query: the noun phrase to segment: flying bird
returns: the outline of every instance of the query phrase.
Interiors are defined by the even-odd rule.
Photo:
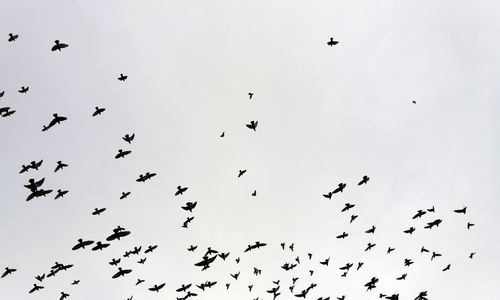
[[[339,42],[334,40],[333,37],[330,37],[330,39],[327,43],[327,45],[331,46],[331,47],[338,44]]]
[[[181,195],[188,190],[188,187],[185,187],[177,186],[177,191],[175,192],[175,196]]]
[[[246,124],[246,127],[255,131],[256,131],[256,128],[258,124],[258,121],[253,121],[253,120],[248,124]]]
[[[454,210],[455,213],[461,213],[466,214],[466,211],[467,207],[463,207],[465,208],[459,209]]]
[[[59,116],[56,112],[54,115],[53,113],[53,119],[49,124],[48,126],[43,126],[43,127],[42,131],[46,131],[57,124],[59,124],[64,121],[68,119],[67,118],[63,116]]]
[[[28,92],[29,88],[29,86],[26,87],[22,86],[21,85],[21,89],[17,91],[20,93],[24,94]]]
[[[130,143],[134,140],[135,136],[135,133],[134,133],[131,135],[127,134],[123,137],[121,138],[125,141],[130,144],[132,144]]]
[[[100,108],[96,106],[95,109],[94,113],[91,115],[94,117],[102,114],[106,109],[104,108]]]
[[[122,276],[122,277],[131,272],[133,271],[130,269],[122,269],[120,266],[118,269],[118,272],[113,275],[112,278],[115,279],[121,276]]]
[[[332,193],[335,194],[339,192],[343,192],[344,188],[345,190],[346,184],[347,183],[339,183],[338,186]]]
[[[115,155],[115,159],[124,158],[125,156],[130,154],[132,152],[128,150],[126,151],[121,150],[123,149],[119,149],[118,152],[119,153]]]
[[[367,182],[368,182],[370,178],[368,176],[364,175],[362,179],[358,184],[358,186],[363,184],[367,184]]]
[[[119,81],[124,81],[129,77],[123,74],[121,72],[120,75],[118,78]]]
[[[95,242],[90,240],[84,241],[82,240],[84,239],[78,239],[78,243],[71,249],[74,251],[80,249],[80,248],[85,249],[85,247],[90,245],[94,243]]]
[[[17,39],[19,35],[15,34],[17,35],[15,35],[11,33],[9,33],[8,43],[9,42],[13,42]]]
[[[68,166],[68,165],[64,163],[61,161],[57,161],[57,165],[54,171],[55,172],[56,172],[63,169],[64,168]]]
[[[34,283],[34,287],[28,292],[31,293],[32,293],[36,291],[40,291],[39,290],[44,288],[43,286],[39,286],[35,284]]]
[[[0,278],[3,278],[10,274],[11,274],[16,271],[18,270],[16,269],[6,267],[4,272],[3,273]]]
[[[238,177],[239,178],[248,171],[246,170],[239,170]]]
[[[55,50],[61,51],[61,49],[68,47],[68,44],[62,43],[61,44],[59,40],[55,40],[55,45],[50,49],[53,51],[57,51]]]
[[[63,196],[69,192],[70,191],[66,190],[64,191],[60,189],[58,189],[57,192],[57,194],[54,199],[59,199],[57,198],[65,197]]]

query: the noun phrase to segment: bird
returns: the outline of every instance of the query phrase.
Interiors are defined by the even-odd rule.
[[[369,233],[374,234],[376,229],[376,226],[372,225],[373,226],[369,229],[365,231],[365,233]]]
[[[330,258],[328,258],[322,261],[320,261],[320,264],[327,266],[328,266]]]
[[[441,254],[434,252],[433,252],[431,257],[431,261],[436,257],[443,256]]]
[[[463,207],[465,208],[459,209],[454,210],[455,213],[461,213],[466,214],[466,211],[467,207]]]
[[[122,151],[124,150],[120,149],[118,150],[118,154],[115,155],[115,159],[124,158],[125,156],[130,154],[131,152],[130,150]]]
[[[181,195],[188,190],[188,187],[181,187],[180,185],[178,186],[177,187],[177,191],[175,192],[175,196]]]
[[[251,92],[248,93],[249,97],[249,100],[251,100],[254,94]]]
[[[24,185],[24,187],[25,187],[30,190],[30,191],[35,192],[37,191],[39,187],[41,187],[44,182],[45,178],[43,178],[38,181],[36,181],[32,178],[28,180],[28,185]]]
[[[222,253],[218,254],[219,256],[220,257],[224,260],[229,256],[230,252],[226,252],[228,253]]]
[[[257,193],[256,190],[254,190],[251,195],[255,197],[256,195],[257,197]]]
[[[43,126],[43,127],[42,131],[46,131],[57,124],[61,124],[60,123],[67,120],[67,117],[61,116],[60,116],[56,113],[54,114],[53,115],[53,120],[50,122],[48,126]]]
[[[109,247],[110,244],[109,243],[105,243],[103,244],[102,242],[98,241],[94,247],[93,246],[92,251],[102,250],[108,247]]]
[[[432,229],[434,226],[439,227],[439,225],[442,221],[441,219],[437,219],[435,220],[426,224],[428,225],[423,228],[429,229]]]
[[[127,198],[129,196],[131,192],[122,192],[122,195],[120,196],[120,200]]]
[[[232,278],[233,277],[235,280],[238,280],[238,278],[240,274],[240,272],[234,274],[230,274]]]
[[[36,279],[41,282],[45,279],[45,272],[43,275],[39,275],[35,276],[35,280]]]
[[[165,283],[161,283],[163,284],[157,285],[156,284],[151,288],[149,288],[150,291],[154,291],[159,292],[159,290],[163,288],[165,285]]]
[[[344,212],[349,210],[355,206],[355,204],[345,203],[345,207],[340,211]]]
[[[340,235],[336,236],[337,240],[338,239],[342,238],[343,239],[347,237],[348,235],[348,233],[344,232]]]
[[[225,132],[223,131],[220,136],[222,139],[225,135]]]
[[[421,218],[425,213],[426,215],[426,211],[420,210],[418,210],[417,214],[415,214],[412,218],[412,219]]]
[[[119,81],[125,81],[128,77],[129,76],[123,75],[121,72],[120,75],[118,78]]]
[[[64,292],[61,292],[61,298],[60,296],[59,300],[62,300],[70,296],[70,295]]]
[[[475,226],[475,224],[468,222],[467,224],[467,228],[469,231],[471,227]]]
[[[185,292],[193,285],[191,284],[186,284],[188,285],[182,284],[180,288],[176,289],[176,292]]]
[[[427,252],[429,252],[429,250],[427,250],[423,245],[422,247],[420,252],[422,253]]]
[[[343,192],[344,188],[345,190],[346,184],[347,183],[339,183],[338,186],[332,193],[335,194],[339,192]]]
[[[188,228],[188,224],[195,218],[193,217],[187,217],[187,218],[183,223],[182,227],[184,228]]]
[[[120,263],[121,259],[119,258],[117,259],[113,258],[111,262],[108,263],[111,264],[109,265],[116,266]]]
[[[135,133],[131,134],[133,135],[125,134],[126,135],[122,137],[123,140],[130,144],[132,144],[130,143],[134,140],[135,136]]]
[[[145,280],[139,279],[137,279],[137,281],[135,285],[137,286],[138,285],[144,282],[145,282]]]
[[[4,96],[5,92],[6,91],[2,91],[1,93],[0,91],[0,98]]]
[[[147,254],[147,253],[151,253],[159,246],[157,245],[150,245],[145,251],[144,253]]]
[[[18,270],[16,269],[6,267],[4,272],[3,273],[0,278],[3,278],[10,274],[11,274],[16,271]]]
[[[246,124],[246,127],[255,131],[256,131],[257,125],[258,125],[258,121],[253,121],[253,120],[248,124]]]
[[[365,264],[362,262],[358,262],[358,265],[356,270],[358,270]]]
[[[18,90],[19,93],[23,93],[24,94],[28,92],[29,88],[29,86],[26,87],[22,86],[20,90]]]
[[[147,258],[143,258],[138,261],[136,262],[139,264],[145,264]]]
[[[246,170],[239,170],[238,177],[239,178],[248,171]]]
[[[94,117],[100,115],[107,109],[103,108],[100,108],[96,106],[95,109],[94,113],[91,115]]]
[[[120,266],[118,269],[118,272],[113,275],[112,278],[115,279],[121,276],[123,277],[125,275],[133,271],[130,269],[122,269]]]
[[[365,250],[365,252],[372,249],[376,244],[369,243],[368,242],[367,247]]]
[[[338,44],[339,42],[334,40],[333,37],[330,37],[330,39],[327,43],[327,45],[331,46],[331,47]]]
[[[449,264],[442,270],[443,272],[446,271],[450,270],[451,264]]]
[[[61,161],[57,161],[57,165],[54,171],[55,172],[56,172],[63,169],[64,168],[68,166],[69,165],[64,163]]]
[[[188,251],[193,252],[197,249],[197,246],[191,245],[190,246],[188,249]]]
[[[9,33],[8,43],[9,42],[13,42],[17,39],[19,35],[16,34],[15,36],[13,33]]]
[[[414,227],[410,227],[409,229],[402,231],[405,233],[412,234],[415,230],[415,228]]]
[[[411,101],[413,102],[411,103],[416,104],[416,101],[414,100]]]
[[[469,257],[471,260],[476,253],[475,252],[471,252],[469,256]]]
[[[39,290],[44,288],[43,286],[39,286],[35,284],[34,283],[34,287],[28,292],[31,293],[32,293]]]
[[[78,285],[80,281],[81,280],[74,280],[72,283],[72,285]]]
[[[435,212],[435,209],[433,205],[432,208],[426,210],[429,212]]]
[[[61,44],[59,40],[56,40],[54,41],[55,45],[50,49],[53,51],[57,51],[55,50],[61,51],[61,49],[68,47],[68,44],[62,43]]]
[[[78,239],[78,243],[71,249],[74,251],[80,249],[80,248],[85,249],[85,247],[90,245],[94,243],[95,242],[90,240],[86,241],[83,241],[83,239]]]
[[[414,263],[411,259],[409,259],[405,258],[404,260],[404,264],[405,266],[409,266]]]
[[[403,274],[399,277],[395,279],[397,280],[405,280],[406,279],[407,273]]]
[[[358,186],[363,184],[367,184],[367,182],[368,182],[370,178],[368,176],[364,175],[362,179],[358,184]]]
[[[100,208],[95,208],[93,213],[92,211],[92,215],[99,215],[106,210],[106,208],[102,208],[98,209]]]
[[[66,190],[64,191],[60,189],[58,189],[57,192],[57,194],[54,199],[57,199],[61,197],[65,197],[63,196],[69,192],[70,191]]]
[[[331,199],[333,194],[333,192],[328,192],[327,194],[323,194],[323,198],[324,197],[328,199]]]
[[[389,254],[396,249],[394,248],[388,247],[387,254]]]
[[[350,219],[350,223],[351,223],[359,216],[357,215],[352,215]]]
[[[7,110],[6,112],[5,110],[3,114],[0,114],[2,117],[8,117],[12,115],[17,111],[14,110]]]

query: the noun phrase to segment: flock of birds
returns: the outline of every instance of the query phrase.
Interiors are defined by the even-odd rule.
[[[293,260],[282,263],[281,269],[290,274],[291,280],[287,283],[282,279],[272,281],[268,286],[263,288],[262,294],[252,299],[257,300],[264,299],[266,294],[274,300],[283,295],[285,299],[290,299],[289,295],[299,298],[307,298],[310,292],[318,286],[313,282],[314,268],[313,253],[298,254]],[[127,260],[138,256],[137,264],[145,264],[149,256],[157,249],[159,245],[149,245],[143,250],[142,246],[137,246],[124,252],[122,257],[112,257],[108,264],[116,269],[111,278],[115,279],[132,276],[133,269],[125,266]],[[96,241],[91,239],[79,238],[73,246],[67,248],[73,251],[104,251],[114,243],[130,236],[131,232],[118,225],[108,236]],[[231,253],[209,247],[204,252],[198,249],[198,245],[190,245],[187,251],[200,253],[200,258],[193,265],[203,271],[216,264],[225,262]],[[30,178],[24,187],[28,190],[26,201],[55,194],[54,199],[62,198],[70,191],[59,189],[55,192],[50,189],[44,189],[45,178],[38,179]],[[200,283],[188,283],[174,289],[178,295],[177,300],[184,300],[197,296],[218,285],[220,281],[206,280]],[[56,263],[33,278],[37,281],[31,289],[27,289],[29,294],[42,291],[48,279],[72,268],[73,264]],[[432,230],[439,227],[443,220],[431,217],[436,211],[434,207],[419,210],[410,218],[414,220],[430,217],[421,227],[425,230]],[[349,261],[338,264],[339,276],[346,277],[352,272],[359,271],[366,263]],[[69,120],[55,112],[47,125],[42,125],[42,133],[51,130]],[[194,219],[193,212],[197,206],[197,202],[186,202],[181,208],[190,214],[180,226],[187,229]],[[21,165],[20,175],[37,171],[44,165],[44,160],[40,160]],[[240,254],[257,251],[262,248],[272,246],[266,242],[257,241],[247,245]],[[341,182],[331,191],[321,195],[329,200],[345,191],[347,183]],[[401,262],[406,271],[393,280],[406,280],[409,268],[415,262],[409,256]],[[423,246],[417,251],[430,256],[429,261],[440,260],[442,254]],[[166,287],[166,282],[154,282],[147,285],[148,290],[155,293],[163,292]],[[380,279],[373,275],[363,286],[368,291],[376,289]],[[399,299],[399,292],[379,292],[377,298],[395,300]],[[144,183],[158,175],[153,172],[139,174],[135,182]],[[0,277],[5,280],[14,276],[18,269],[8,266]],[[273,245],[294,254],[295,245],[281,242]],[[56,40],[50,50],[60,52],[69,45]],[[11,116],[16,112],[9,107],[0,107],[0,116],[5,117]],[[62,172],[70,164],[57,160],[54,172]],[[305,275],[297,273],[297,266],[307,262],[310,269]],[[120,149],[114,159],[124,159],[133,151]],[[177,186],[173,196],[181,196],[188,192],[188,187]],[[428,291],[423,291],[411,297],[416,300],[428,300]],[[135,133],[123,135],[122,139],[130,146],[134,141]],[[253,131],[257,131],[258,120],[253,120],[244,126]],[[328,267],[332,264],[329,257],[317,261],[319,266]],[[345,203],[340,213],[346,213],[355,208],[355,204]],[[97,117],[106,112],[105,108],[95,107],[92,117]],[[363,251],[376,251],[377,242],[369,242]],[[356,185],[360,187],[369,183],[370,178],[365,174]],[[413,225],[401,232],[410,236],[417,230]],[[105,207],[93,209],[92,215],[98,216],[105,212]],[[363,233],[373,236],[378,228],[373,225]],[[337,240],[349,238],[349,233],[344,231],[336,236]],[[15,42],[20,36],[9,33],[8,42]],[[396,251],[395,247],[387,246],[385,251],[387,256]],[[253,276],[261,276],[262,269],[253,267]],[[456,213],[466,215],[467,207],[453,210]],[[234,281],[238,281],[241,271],[229,275]],[[71,296],[65,291],[61,291],[59,300],[65,299]],[[451,270],[451,263],[445,263],[442,267],[443,272]],[[131,193],[125,190],[119,198],[125,200]],[[249,293],[256,292],[254,285],[250,281],[248,288]],[[124,82],[129,77],[121,73],[117,80]],[[248,170],[238,170],[237,178],[243,177]],[[352,224],[359,216],[353,213],[348,220]],[[340,43],[331,38],[326,45],[333,46]],[[17,92],[28,93],[29,87],[22,86]],[[475,225],[468,221],[463,228],[469,230]],[[146,280],[138,277],[136,286],[144,284]],[[233,254],[236,265],[241,262],[240,256]],[[347,295],[335,296],[339,300],[347,300]],[[224,286],[228,291],[232,282],[226,282]],[[81,280],[74,280],[70,285],[78,285]],[[317,298],[317,300],[329,300],[330,296]],[[476,252],[470,252],[467,257],[472,259]],[[255,95],[251,92],[247,94],[251,101]],[[258,195],[256,189],[251,196]],[[6,93],[1,91],[0,98]],[[226,136],[223,131],[220,138]],[[132,300],[134,296],[130,296],[127,300]]]

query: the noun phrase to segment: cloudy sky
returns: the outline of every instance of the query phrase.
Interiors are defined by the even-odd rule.
[[[346,299],[377,299],[379,293],[399,293],[402,299],[411,299],[426,289],[430,299],[494,299],[498,294],[500,191],[497,178],[500,168],[500,110],[498,78],[500,74],[500,35],[499,6],[492,1],[150,1],[61,1],[4,1],[0,1],[1,54],[0,91],[5,91],[0,107],[10,106],[17,113],[0,121],[0,191],[0,269],[11,266],[19,271],[0,280],[0,299],[58,299],[62,291],[70,294],[70,299],[176,299],[175,289],[183,283],[219,282],[214,288],[198,295],[198,299],[270,299],[271,281],[281,279],[282,299],[293,299],[288,290],[292,277],[300,277],[294,290],[299,292],[313,282],[319,284],[307,298],[347,295]],[[122,260],[122,265],[134,271],[121,279],[110,279],[117,269],[107,263],[135,246],[160,245],[143,266],[135,262],[145,254]],[[104,240],[118,224],[133,233],[100,253],[88,250],[70,251],[77,239]],[[54,200],[54,194],[26,202],[29,191],[22,186],[31,178],[45,178],[44,188],[70,190],[64,198]],[[37,275],[45,274],[56,261],[75,267],[43,282],[44,290],[28,295]],[[231,253],[227,261],[218,260],[204,273],[194,266],[208,247]],[[365,266],[342,279],[339,266],[362,261]],[[44,133],[40,129],[51,121],[54,112],[69,119]],[[43,159],[41,170],[18,174],[23,164]],[[321,195],[333,190],[340,182],[347,182],[346,190],[328,200]],[[293,262],[298,255],[302,263],[290,274],[279,268],[284,262]],[[256,252],[242,253],[246,246],[258,240],[269,244]],[[373,275],[381,279],[376,289],[367,293],[363,286]],[[136,183],[137,176],[149,171],[159,174],[147,183]],[[434,206],[437,212],[412,221],[416,211]],[[444,220],[440,227],[429,231],[422,226],[438,217]],[[431,262],[428,254],[420,254],[421,246],[444,255]],[[50,52],[55,39],[70,45],[61,52]],[[188,201],[199,203],[191,215],[180,208]],[[133,151],[126,159],[114,160],[119,148]],[[146,289],[163,281],[167,287],[158,294]],[[126,133],[137,134],[131,146],[120,139]],[[173,197],[178,185],[190,187],[183,196]],[[295,243],[295,252],[281,250],[280,243]],[[95,106],[107,108],[100,117],[91,118]],[[245,127],[250,120],[259,120],[256,133]],[[363,174],[371,177],[368,185],[356,186]],[[188,215],[195,216],[188,229],[180,227]],[[58,159],[70,166],[54,174]],[[357,204],[350,212],[340,212],[345,203]],[[90,215],[96,207],[108,209],[100,216]],[[326,43],[331,36],[341,43],[331,48]],[[9,32],[20,35],[16,42],[7,42]],[[403,266],[404,257],[416,261],[410,268]],[[418,230],[411,236],[401,232],[411,226]],[[372,251],[364,252],[367,242],[378,244]],[[465,217],[452,210],[468,206]],[[373,225],[377,226],[374,236],[363,233]],[[345,241],[334,238],[345,231],[350,235]],[[129,76],[125,83],[116,80],[121,72]],[[30,86],[27,95],[16,92],[22,86]],[[131,191],[130,198],[118,200],[123,191]],[[253,276],[253,266],[262,269],[262,276]],[[409,273],[406,281],[394,280],[403,273]],[[146,279],[144,285],[134,286],[137,278]],[[330,256],[328,268],[318,263]],[[185,250],[191,245],[199,245],[194,253]],[[237,282],[228,274],[240,272]],[[440,272],[448,264],[452,264],[450,272]],[[82,280],[79,286],[69,285],[75,279]],[[468,259],[469,252],[478,252],[473,260]],[[360,216],[349,225],[351,214]],[[237,179],[239,169],[249,170]],[[477,225],[467,231],[467,221]],[[397,250],[386,256],[388,246]]]

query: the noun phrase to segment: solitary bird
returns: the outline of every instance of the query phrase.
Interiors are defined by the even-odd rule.
[[[461,213],[466,214],[466,211],[467,207],[463,207],[465,208],[459,209],[454,210],[455,213]]]
[[[451,264],[449,264],[442,270],[443,272],[446,271],[450,270]]]
[[[258,124],[258,121],[253,121],[253,120],[248,124],[246,124],[246,127],[255,131],[256,131],[256,128]]]
[[[53,51],[57,51],[55,50],[61,51],[61,49],[68,47],[68,44],[62,43],[61,44],[59,40],[55,40],[55,45],[50,49]]]
[[[64,292],[61,292],[61,298],[60,296],[59,300],[63,300],[68,297],[70,296],[70,295]]]
[[[122,192],[122,195],[120,196],[120,200],[127,198],[129,196],[131,192]]]
[[[415,230],[415,228],[414,227],[410,227],[409,229],[402,231],[405,233],[412,234]]]
[[[15,41],[18,37],[17,33],[16,35],[15,35],[11,33],[9,33],[9,37],[8,41],[11,42]]]
[[[366,184],[369,180],[370,178],[368,176],[364,175],[362,179],[358,184],[359,185]]]
[[[245,174],[247,171],[248,170],[239,170],[238,174],[238,178]]]
[[[22,86],[20,90],[17,91],[20,93],[27,93],[29,89],[28,85],[27,87]]]
[[[159,246],[157,245],[150,245],[145,251],[144,253],[147,254],[147,253],[151,253]]]
[[[123,81],[124,81],[129,77],[125,75],[124,75],[121,73],[120,72],[120,77],[118,77],[118,80]]]
[[[469,231],[471,227],[474,226],[475,226],[475,224],[468,222],[467,224],[467,228]]]
[[[91,115],[94,117],[100,115],[105,111],[105,108],[100,108],[96,106],[95,109],[94,113]]]
[[[328,40],[327,45],[332,46],[336,45],[340,42],[334,40],[332,36],[329,41]]]

